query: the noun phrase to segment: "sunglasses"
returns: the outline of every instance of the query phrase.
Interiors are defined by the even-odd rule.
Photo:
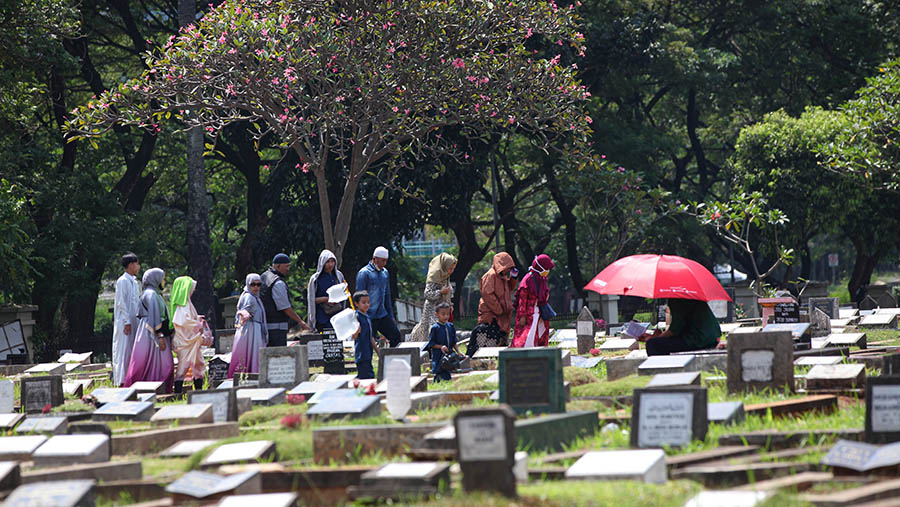
[[[262,285],[261,282],[254,282],[250,283],[251,288],[252,287],[255,286],[260,286]]]

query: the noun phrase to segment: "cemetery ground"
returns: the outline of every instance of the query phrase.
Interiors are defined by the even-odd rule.
[[[229,495],[286,491],[298,494],[298,505],[347,504],[385,495],[385,489],[366,489],[365,475],[389,464],[433,462],[452,464],[446,483],[384,478],[401,504],[439,505],[507,505],[512,500],[494,491],[465,491],[455,440],[444,435],[456,416],[477,409],[496,409],[502,369],[513,370],[512,356],[486,351],[485,358],[472,361],[473,370],[444,383],[416,382],[404,420],[395,420],[386,408],[334,409],[338,418],[311,414],[310,402],[341,404],[341,397],[386,399],[384,393],[364,395],[365,387],[352,388],[351,376],[326,375],[321,366],[310,366],[308,388],[329,393],[320,397],[262,393],[249,404],[239,402],[241,393],[257,389],[260,379],[242,379],[229,402],[228,387],[205,386],[227,394],[200,414],[176,415],[170,420],[150,420],[150,415],[189,409],[188,398],[146,392],[102,391],[112,388],[108,368],[101,364],[83,364],[59,376],[68,392],[75,381],[84,382],[81,396],[106,400],[106,409],[115,408],[117,395],[127,399],[121,417],[99,417],[102,410],[72,394],[33,413],[22,414],[22,393],[34,380],[56,382],[57,375],[2,370],[12,403],[4,404],[4,390],[0,387],[0,421],[8,425],[0,438],[0,461],[20,462],[16,478],[11,480],[0,465],[0,499],[12,494],[15,486],[56,480],[92,479],[95,505],[150,505],[215,504]],[[898,495],[876,489],[894,479],[900,459],[874,471],[848,474],[849,469],[825,464],[829,452],[840,440],[863,441],[866,417],[865,385],[837,385],[824,389],[809,389],[807,376],[812,366],[792,365],[795,387],[729,392],[724,359],[702,368],[696,364],[674,370],[699,374],[699,387],[685,387],[678,380],[663,388],[648,388],[648,384],[675,378],[638,372],[642,360],[630,360],[634,371],[610,381],[609,368],[641,354],[630,350],[604,351],[598,364],[584,363],[595,355],[578,355],[565,338],[550,343],[554,362],[573,364],[560,368],[568,397],[564,413],[523,410],[515,416],[515,450],[528,453],[516,485],[517,505],[684,505],[702,492],[765,489],[758,505],[843,505]],[[632,411],[638,395],[705,388],[706,403],[740,402],[743,408],[727,416],[735,420],[711,419],[701,439],[692,434],[686,444],[661,446],[665,454],[663,481],[649,480],[649,472],[636,472],[626,479],[598,476],[579,481],[565,475],[593,451],[633,450]],[[70,451],[76,455],[39,460],[39,451],[30,448],[10,457],[9,444],[28,419],[65,416],[70,434],[110,431],[109,454],[98,458],[76,443]],[[882,376],[878,361],[860,360],[855,356],[889,357],[900,345],[900,332],[895,329],[866,329],[868,353],[855,346],[836,352],[838,365],[863,364],[865,379]],[[254,477],[220,492],[202,481],[199,472],[234,478],[249,470]],[[214,404],[237,404],[237,421],[212,422]],[[152,409],[138,416],[140,399],[146,399]],[[179,442],[188,449],[165,457]],[[26,417],[10,424],[6,412]],[[216,449],[227,449],[228,457],[215,456]],[[255,449],[226,447],[243,442]],[[598,336],[594,344],[599,347],[609,338]]]

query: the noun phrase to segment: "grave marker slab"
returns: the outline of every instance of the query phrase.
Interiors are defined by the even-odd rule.
[[[416,376],[421,375],[420,353],[418,349],[405,347],[403,348],[393,348],[383,349],[378,361],[378,368],[377,381],[380,382],[385,378],[383,373],[387,370],[385,365],[396,358],[401,358],[406,359],[411,369],[411,375]]]
[[[300,383],[291,389],[287,394],[294,395],[302,395],[308,400],[317,393],[327,391],[347,388],[347,381],[340,379],[323,382],[317,381],[308,381]]]
[[[828,315],[820,309],[815,308],[811,310],[809,317],[810,319],[810,337],[816,337],[827,336],[831,334],[831,328],[830,319]]]
[[[32,459],[37,466],[56,466],[76,464],[105,462],[110,460],[110,437],[100,434],[78,434],[74,435],[59,435],[51,437],[32,454]]]
[[[210,385],[217,386],[222,382],[226,381],[231,358],[231,353],[215,355],[208,362],[208,374]]]
[[[667,474],[665,460],[665,452],[660,449],[649,449],[645,450],[595,451],[587,453],[566,470],[565,477],[570,480],[635,480],[647,483],[661,484],[667,482]]]
[[[14,385],[13,381],[5,379],[0,379],[0,414],[12,413],[14,409]]]
[[[817,365],[812,367],[806,375],[807,387],[808,391],[820,390],[849,389],[863,388],[865,385],[865,366],[861,364],[838,364],[834,365]]]
[[[605,341],[598,348],[602,351],[608,352],[613,351],[629,350],[630,351],[637,350],[639,347],[639,342],[635,339],[620,339],[610,338]]]
[[[188,404],[211,404],[213,408],[213,422],[217,422],[238,421],[238,416],[237,397],[235,391],[230,389],[212,389],[206,390],[188,392]]]
[[[805,322],[800,322],[802,323],[784,324],[769,324],[763,327],[761,331],[764,332],[778,332],[789,331],[793,339],[797,340],[801,340],[802,338],[810,336],[811,323]],[[747,333],[761,332],[758,330],[754,331],[748,331]]]
[[[509,497],[516,497],[516,480],[513,470],[515,463],[515,414],[507,404],[494,408],[481,408],[461,409],[454,417],[457,456],[463,476],[463,487],[466,492],[479,491],[494,491]]]
[[[676,447],[686,445],[692,441],[705,439],[708,428],[707,401],[707,389],[702,387],[686,386],[677,388],[646,388],[634,390],[631,429],[631,446],[640,448],[669,446]]]
[[[786,387],[793,392],[794,386],[793,359],[793,340],[790,333],[786,331],[764,332],[749,334],[737,334],[729,337],[727,352],[727,388],[729,393],[768,389],[780,390]]]
[[[500,352],[507,349],[507,347],[482,347],[471,357],[474,359],[496,359],[500,357]]]
[[[518,413],[531,412],[565,412],[565,395],[563,383],[563,370],[558,349],[550,348],[518,348],[501,350],[499,357],[499,381],[500,401],[509,405]]]
[[[69,352],[60,356],[60,358],[56,361],[59,363],[67,363],[90,364],[91,360],[92,352],[76,353]]]
[[[347,417],[351,419],[363,418],[377,416],[381,411],[380,397],[376,396],[365,396],[361,397],[327,399],[323,400],[307,410],[307,414],[310,418],[322,421],[332,420]]]
[[[603,357],[590,357],[572,356],[572,366],[580,368],[588,369],[593,368],[599,364],[603,361]],[[498,384],[499,382],[499,372],[498,375]]]
[[[132,387],[127,388],[98,388],[93,390],[90,394],[97,401],[97,405],[101,407],[106,403],[133,401],[137,401],[137,390]]]
[[[900,376],[881,376],[868,378],[866,384],[866,392],[865,441],[873,443],[887,443],[900,441]]]
[[[411,389],[410,383],[411,375],[411,366],[404,360],[397,360],[387,361],[385,376],[387,384],[386,405],[389,413],[393,419],[402,420],[411,408],[411,399],[410,401]]]
[[[24,414],[16,413],[0,413],[0,432],[10,430],[14,428],[25,417]]]
[[[261,440],[259,441],[242,442],[231,444],[226,444],[218,447],[201,462],[201,466],[207,467],[228,464],[250,462],[262,462],[268,460],[275,461],[276,451],[276,447],[275,442],[267,440]]]
[[[859,310],[855,308],[850,308],[840,307],[839,310],[839,317],[837,318],[843,319],[847,319],[859,316]]]
[[[176,443],[165,450],[159,455],[162,457],[181,458],[188,457],[212,445],[216,444],[220,440],[202,439],[196,440],[186,440]]]
[[[785,301],[773,304],[774,323],[778,324],[789,323],[797,323],[800,321],[799,314],[799,304],[791,299],[790,301]],[[766,324],[765,320],[762,324]]]
[[[259,368],[259,388],[279,387],[288,389],[293,387],[309,378],[307,351],[307,345],[298,345],[289,347],[267,347],[260,349]]]
[[[701,378],[700,372],[685,372],[681,373],[668,373],[658,374],[653,377],[647,387],[671,387],[693,385],[699,386]]]
[[[312,406],[324,400],[339,398],[352,398],[366,396],[353,389],[338,389],[336,390],[323,391],[313,394],[307,401],[307,405]]]
[[[10,496],[5,499],[4,506],[11,507],[26,507],[43,506],[66,507],[86,507],[95,505],[95,480],[72,480],[70,481],[54,481],[31,483],[20,486],[14,490]]]
[[[828,335],[826,339],[825,346],[833,346],[837,347],[848,346],[856,346],[862,349],[867,349],[867,338],[865,333],[843,333],[835,334],[833,333]]]
[[[30,461],[33,453],[48,440],[48,437],[41,435],[29,435],[25,436],[14,436],[0,437],[0,460],[5,461]]]
[[[108,425],[102,423],[82,422],[79,422],[68,425],[68,434],[102,434],[111,437],[112,433]]]
[[[296,507],[298,504],[298,494],[290,492],[278,493],[235,495],[225,497],[220,500],[216,507],[256,507],[260,506],[271,507]]]
[[[838,440],[835,444],[823,458],[821,463],[835,468],[851,470],[858,472],[868,472],[889,467],[894,467],[900,463],[900,443],[895,443],[882,446],[846,440]]]
[[[327,335],[325,340],[322,341],[323,349],[323,354],[324,372],[331,374],[344,374],[346,371],[344,363],[344,343],[333,335]],[[348,342],[352,348],[352,340]]]
[[[686,354],[688,355],[671,355],[653,356],[649,357],[638,366],[638,375],[654,375],[662,373],[675,373],[688,371],[695,359],[694,355]]]
[[[91,417],[93,421],[111,421],[120,420],[143,421],[149,421],[154,413],[154,404],[149,402],[129,401],[108,403],[94,411]]]
[[[702,491],[687,502],[684,507],[709,507],[718,506],[741,507],[754,507],[769,498],[774,493],[771,491],[754,491],[732,490],[721,490],[719,491]]]
[[[66,417],[50,416],[28,416],[15,430],[16,434],[40,433],[44,434],[59,435],[67,433],[68,421]]]
[[[64,382],[62,386],[64,394],[70,396],[77,398],[81,398],[83,395],[83,384],[76,382]]]
[[[253,405],[268,406],[284,403],[286,391],[284,388],[241,388],[236,391],[236,396],[238,400],[245,398],[250,399]]]
[[[866,328],[877,329],[881,328],[890,329],[896,329],[898,320],[897,315],[873,313],[874,314],[863,317],[859,324],[859,328]]]
[[[197,471],[191,471],[185,474],[167,486],[164,490],[173,496],[173,504],[188,503],[197,499],[212,500],[225,496],[226,494],[257,493],[261,492],[261,477],[259,471],[254,470],[225,476]]]
[[[35,375],[63,375],[66,371],[66,365],[62,363],[40,363],[24,371],[26,374]]]
[[[576,323],[577,353],[581,355],[589,353],[590,349],[594,348],[595,340],[595,323],[593,315],[585,305],[581,310],[577,318]]]
[[[145,393],[161,394],[165,394],[166,384],[162,382],[139,381],[132,384],[131,387],[136,390],[138,394]]]
[[[180,424],[201,424],[214,422],[213,417],[213,405],[206,403],[195,403],[191,404],[175,404],[165,405],[156,412],[149,420],[155,425],[166,426],[177,421]]]
[[[795,360],[794,362],[795,366],[804,366],[827,365],[833,365],[843,363],[843,356],[805,356]]]
[[[880,309],[889,308],[897,308],[897,300],[891,293],[885,292],[877,297],[876,300],[878,304]]]
[[[840,303],[838,297],[811,297],[808,301],[808,306],[810,314],[812,314],[814,309],[819,309],[827,315],[829,319],[840,319]]]
[[[745,412],[743,402],[737,401],[732,401],[728,402],[724,402],[708,403],[707,408],[707,418],[710,423],[729,424],[742,422],[745,418]]]
[[[0,491],[9,491],[14,489],[20,485],[21,481],[20,463],[13,461],[0,462]]]
[[[22,405],[25,413],[37,412],[41,412],[46,405],[57,406],[62,404],[64,400],[62,388],[62,376],[58,375],[49,375],[51,376],[31,377],[25,377],[21,379],[20,384]]]
[[[446,463],[426,462],[415,462],[413,463],[390,463],[375,470],[363,473],[360,477],[359,486],[352,491],[355,497],[391,498],[401,499],[410,496],[419,498],[430,496],[435,493],[447,491],[450,484],[450,465]]]

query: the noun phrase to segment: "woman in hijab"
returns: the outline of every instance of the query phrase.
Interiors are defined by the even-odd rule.
[[[170,310],[175,331],[172,340],[173,349],[178,358],[177,368],[175,374],[175,392],[180,393],[183,389],[183,382],[189,372],[193,382],[194,390],[202,390],[206,368],[206,364],[202,352],[202,347],[209,344],[203,329],[209,328],[204,326],[204,315],[199,315],[191,301],[191,297],[196,287],[196,281],[187,275],[175,279],[170,296]]]
[[[549,290],[547,283],[547,278],[554,264],[549,256],[543,253],[535,258],[528,272],[523,278],[516,291],[516,318],[514,335],[512,347],[536,347],[547,346],[549,341],[549,321],[555,314],[548,304]]]
[[[435,313],[436,306],[440,303],[451,303],[453,292],[449,279],[457,264],[457,260],[452,254],[442,253],[430,260],[424,292],[425,303],[422,312],[421,320],[413,329],[410,335],[409,341],[421,342],[429,340],[429,335],[432,325],[436,322]]]
[[[499,252],[493,258],[491,268],[481,277],[480,288],[481,295],[478,307],[478,324],[483,324],[489,326],[488,334],[496,334],[499,336],[489,337],[494,341],[500,341],[496,346],[506,346],[509,336],[512,311],[512,295],[516,285],[516,277],[518,273],[511,255],[505,252]]]
[[[126,388],[139,381],[156,381],[165,383],[166,393],[172,393],[174,380],[174,364],[171,345],[169,337],[171,333],[167,308],[160,292],[164,286],[165,274],[162,269],[154,268],[145,272],[142,279],[143,287],[138,314],[139,321],[128,369],[124,384]]]
[[[252,273],[247,275],[244,289],[238,301],[235,327],[236,331],[232,349],[232,355],[227,377],[232,379],[235,373],[259,373],[259,350],[267,345],[268,339],[265,310],[259,297],[262,281],[259,274]]]
[[[344,283],[344,276],[336,267],[336,257],[330,250],[326,249],[320,253],[316,271],[310,278],[307,289],[308,313],[307,322],[311,329],[315,329],[320,332],[326,329],[332,329],[330,318],[345,308],[343,303],[329,303],[327,289],[337,284]]]

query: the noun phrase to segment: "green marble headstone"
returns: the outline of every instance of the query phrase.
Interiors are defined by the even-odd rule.
[[[563,368],[558,348],[512,348],[502,350],[499,355],[499,402],[509,404],[517,413],[566,412],[563,380]]]

